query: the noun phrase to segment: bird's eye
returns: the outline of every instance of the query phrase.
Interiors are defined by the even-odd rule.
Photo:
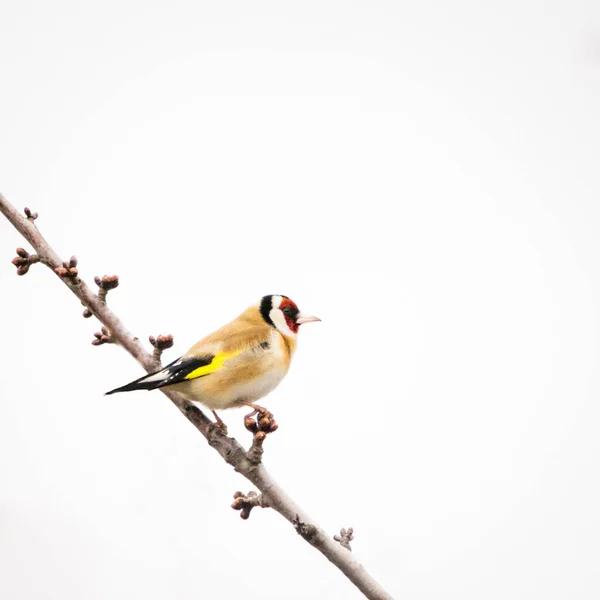
[[[291,317],[293,313],[292,309],[289,307],[285,307],[282,311],[287,317]]]

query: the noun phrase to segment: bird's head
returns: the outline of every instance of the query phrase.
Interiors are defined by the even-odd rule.
[[[262,298],[260,305],[260,312],[264,320],[270,325],[274,327],[284,335],[289,336],[295,336],[297,333],[301,324],[316,321],[320,321],[320,319],[314,316],[300,312],[296,304],[289,297],[282,295],[267,295]]]

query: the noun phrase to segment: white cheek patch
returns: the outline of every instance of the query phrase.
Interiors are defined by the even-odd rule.
[[[278,330],[284,335],[291,337],[295,337],[296,335],[288,326],[284,316],[282,312],[279,308],[273,308],[270,312],[270,317],[273,322]]]
[[[271,305],[272,309],[278,309],[280,306],[283,299],[282,296],[277,295],[273,295],[271,299]]]

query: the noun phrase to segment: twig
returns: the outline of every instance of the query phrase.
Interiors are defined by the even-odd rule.
[[[351,549],[350,543],[354,538],[353,532],[353,528],[349,528],[347,531],[345,528],[341,528],[340,535],[334,535],[333,539],[338,542],[342,546],[351,552]]]
[[[37,212],[33,212],[33,214],[29,207],[25,207],[24,210],[26,217],[29,221],[33,223],[38,217],[39,216]]]
[[[79,283],[78,270],[77,268],[78,260],[76,256],[72,256],[68,261],[62,261],[61,265],[53,269],[59,277],[72,280],[75,284]]]
[[[163,350],[167,349],[172,347],[174,342],[173,337],[170,333],[166,335],[159,335],[156,339],[153,335],[149,336],[149,342],[154,348],[153,356],[156,361],[160,364]]]
[[[30,255],[25,249],[21,248],[16,249],[17,256],[12,260],[12,264],[17,267],[17,275],[22,276],[28,272],[31,265],[40,262],[40,257],[36,254]]]
[[[257,494],[256,492],[252,491],[245,495],[241,492],[238,491],[234,493],[234,501],[231,506],[235,510],[240,510],[240,516],[243,520],[247,520],[250,516],[251,510],[256,507],[266,508],[270,507],[268,499],[264,494]]]
[[[118,275],[105,275],[101,278],[97,276],[93,279],[99,288],[98,296],[101,301],[106,302],[106,297],[109,291],[118,287],[119,283],[119,279]]]
[[[175,392],[164,389],[161,390],[207,440],[210,446],[216,450],[226,462],[258,488],[269,505],[291,523],[304,539],[318,550],[344,573],[349,580],[356,585],[367,598],[374,600],[391,600],[391,596],[381,587],[353,557],[309,518],[283,490],[266,470],[262,462],[255,463],[236,440],[223,434],[202,411]],[[148,373],[160,367],[155,356],[148,353],[136,338],[128,331],[120,320],[97,295],[93,293],[84,281],[69,271],[77,267],[64,263],[46,241],[33,222],[34,214],[23,216],[0,194],[0,210],[16,229],[33,247],[42,262],[51,268],[77,297],[98,319],[110,333],[112,340],[121,346],[135,358]],[[61,268],[68,269],[64,276]]]
[[[95,339],[91,343],[97,346],[99,345],[115,343],[115,341],[106,327],[102,326],[101,331],[94,333]]]
[[[119,279],[118,275],[105,275],[101,278],[97,276],[93,279],[99,288],[97,296],[101,302],[106,303],[106,297],[109,291],[119,286]],[[94,315],[92,311],[87,305],[81,315],[85,318],[89,318]]]
[[[244,424],[247,430],[253,433],[253,442],[248,452],[248,459],[256,465],[261,462],[263,453],[263,444],[268,434],[277,430],[278,426],[272,414],[266,410],[258,413],[255,417],[249,415],[245,417]]]

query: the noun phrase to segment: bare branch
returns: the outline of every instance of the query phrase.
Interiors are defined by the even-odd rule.
[[[318,533],[317,528],[313,525],[302,520],[299,514],[297,513],[292,521],[292,523],[298,534],[311,544],[314,545],[315,539]]]
[[[198,408],[175,392],[164,389],[161,390],[207,440],[208,444],[219,453],[224,460],[260,490],[261,502],[267,504],[291,523],[299,534],[335,565],[371,600],[392,600],[390,596],[344,548],[330,537],[304,513],[276,482],[256,457],[262,450],[262,439],[254,442],[255,450],[247,453],[235,438],[229,437]],[[120,345],[140,363],[148,373],[161,367],[157,357],[147,352],[136,337],[131,334],[116,315],[109,309],[105,301],[93,292],[78,276],[76,259],[63,262],[43,237],[33,222],[38,215],[26,209],[24,218],[0,193],[0,211],[35,250],[40,262],[47,265],[103,325],[107,336],[116,344]],[[262,429],[262,415],[258,416],[257,433],[266,434]],[[270,421],[264,425],[270,429],[274,422]]]

